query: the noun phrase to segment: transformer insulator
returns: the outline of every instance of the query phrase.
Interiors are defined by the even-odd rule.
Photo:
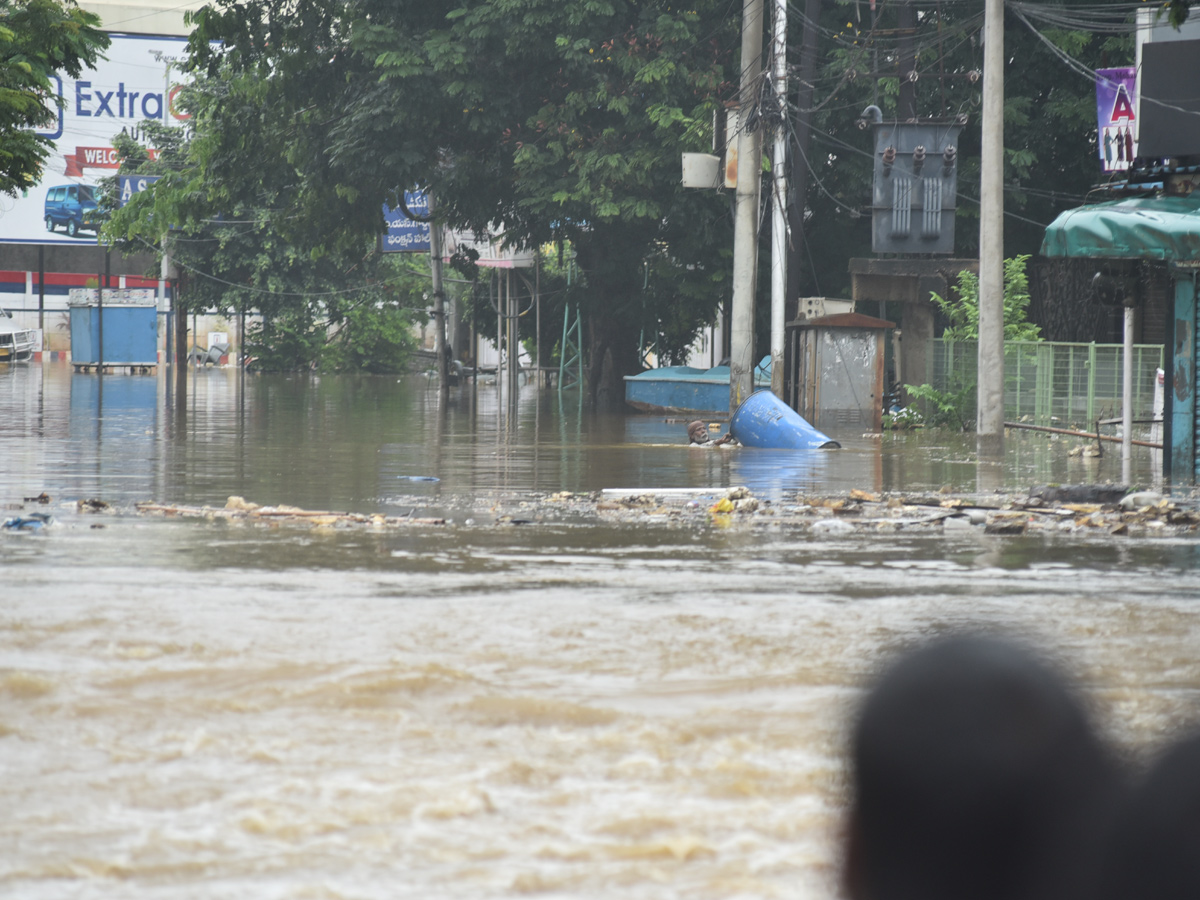
[[[957,152],[955,146],[949,145],[943,150],[943,166],[946,174],[950,174],[955,169]]]

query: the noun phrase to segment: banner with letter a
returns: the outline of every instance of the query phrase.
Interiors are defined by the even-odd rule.
[[[1098,123],[1098,151],[1104,172],[1124,171],[1129,169],[1137,154],[1136,71],[1135,67],[1096,69],[1096,88]]]

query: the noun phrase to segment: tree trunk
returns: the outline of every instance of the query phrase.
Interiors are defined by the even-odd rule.
[[[584,314],[588,332],[587,373],[587,390],[595,408],[601,410],[618,410],[624,407],[624,376],[640,372],[639,338],[644,320],[644,279],[642,262],[649,235],[621,235],[624,240],[613,240],[618,235],[597,227],[588,240],[577,243],[578,262],[587,280],[587,299]]]
[[[588,355],[587,388],[595,409],[615,411],[624,407],[624,385],[623,376],[637,373],[641,369],[637,344],[638,329],[614,316],[592,314],[588,319]]]

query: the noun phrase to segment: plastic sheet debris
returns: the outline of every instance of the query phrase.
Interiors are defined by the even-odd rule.
[[[400,475],[396,477],[400,480],[404,480],[412,482],[419,482],[436,483],[441,481],[438,477],[430,476],[408,475]]]
[[[52,515],[39,513],[31,513],[25,516],[10,517],[3,522],[1,527],[7,530],[18,531],[37,531],[43,529],[53,521]]]

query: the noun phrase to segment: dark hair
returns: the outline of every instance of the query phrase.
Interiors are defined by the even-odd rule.
[[[940,640],[901,659],[886,671],[866,699],[854,730],[852,756],[854,786],[845,884],[852,896],[861,900],[1069,900],[1090,895],[1099,861],[1096,856],[1117,799],[1115,769],[1080,705],[1057,673],[1029,652],[1013,644],[989,637],[961,636]]]
[[[1156,900],[1192,900],[1200,896],[1200,734],[1195,734],[1171,747],[1159,759],[1132,793],[1120,816],[1106,860],[1105,878],[1101,895],[1105,900],[1140,900],[1147,897]]]

